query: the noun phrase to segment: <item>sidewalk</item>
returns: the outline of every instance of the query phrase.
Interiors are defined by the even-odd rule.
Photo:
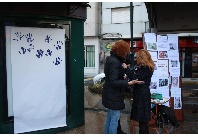
[[[59,134],[103,134],[106,117],[107,111],[106,113],[106,109],[103,106],[101,100],[101,96],[97,94],[93,94],[87,90],[88,86],[85,86],[84,90],[85,108],[85,125],[82,126],[74,129],[73,130],[69,130]],[[171,134],[198,134],[198,129],[197,131],[198,123],[198,112],[194,113],[192,113],[192,105],[187,104],[183,104],[184,117],[184,121],[183,122],[179,122],[179,128],[174,130]],[[131,134],[131,126],[130,115],[131,103],[129,99],[129,101],[125,100],[126,108],[122,111],[121,112],[121,122],[122,130],[128,134]],[[184,98],[189,96],[189,95],[192,91],[192,87],[196,89],[197,85],[191,86],[193,85],[188,85],[182,89],[185,89],[183,90],[182,90],[183,96]],[[155,130],[150,130],[150,134],[155,134],[157,133],[153,131]]]
[[[82,126],[78,128],[72,129],[74,130],[69,130],[65,132],[61,133],[62,134],[103,134],[104,126],[105,125],[106,113],[105,111],[87,110],[85,110],[85,125]],[[198,114],[196,113],[192,114],[191,112],[185,110],[184,112],[185,118],[184,122],[179,122],[179,128],[174,130],[172,133],[173,134],[198,134],[198,129],[197,131],[198,123]],[[121,126],[123,131],[128,134],[131,134],[131,122],[129,119],[130,115],[128,114],[121,113]],[[154,130],[150,130],[150,134],[157,134]]]

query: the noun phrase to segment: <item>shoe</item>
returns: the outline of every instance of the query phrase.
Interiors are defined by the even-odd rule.
[[[168,126],[168,132],[171,133],[174,131],[174,125],[173,127],[170,123]]]
[[[152,117],[155,121],[157,119],[157,115],[153,115]]]
[[[126,133],[121,130],[122,131],[118,131],[117,134],[128,134]]]

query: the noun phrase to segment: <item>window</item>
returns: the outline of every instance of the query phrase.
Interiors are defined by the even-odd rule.
[[[84,67],[95,67],[95,46],[84,46]]]
[[[112,9],[112,24],[121,23],[129,23],[130,21],[130,7],[127,7],[123,8],[118,8]]]
[[[192,77],[198,77],[198,52],[194,52],[193,54],[192,52]]]
[[[182,71],[182,77],[185,78],[198,78],[198,49],[196,48],[182,48],[181,53],[182,59],[183,59],[181,63]]]

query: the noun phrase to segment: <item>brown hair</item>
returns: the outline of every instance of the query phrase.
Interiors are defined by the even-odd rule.
[[[141,66],[149,66],[152,70],[153,72],[154,70],[154,63],[149,52],[148,51],[144,49],[141,49],[135,53],[136,55],[137,64]]]
[[[111,50],[119,56],[123,58],[127,57],[126,56],[126,53],[127,55],[130,51],[130,46],[129,45],[126,41],[122,40],[117,41],[112,47]]]

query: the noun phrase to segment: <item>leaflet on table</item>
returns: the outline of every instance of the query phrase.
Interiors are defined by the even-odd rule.
[[[168,99],[170,98],[169,91],[169,89],[167,88],[163,88],[165,89],[153,89],[151,90],[151,94],[155,93],[162,94],[162,97]],[[170,105],[169,106],[169,101],[164,104],[162,104],[169,107]]]

